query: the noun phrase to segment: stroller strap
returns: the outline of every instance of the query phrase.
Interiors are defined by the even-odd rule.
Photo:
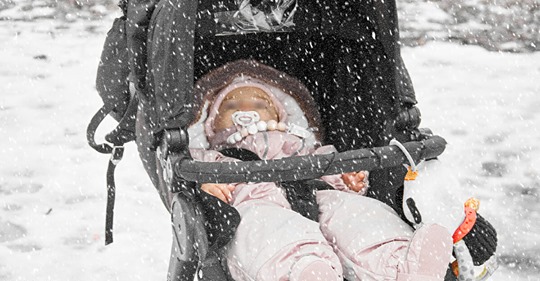
[[[105,244],[107,245],[113,242],[113,221],[116,186],[115,188],[114,172],[117,165],[123,157],[125,143],[135,140],[135,135],[134,128],[136,111],[138,102],[135,96],[130,102],[124,115],[115,129],[106,136],[106,140],[112,144],[104,143],[98,144],[95,140],[95,134],[97,129],[107,115],[117,108],[118,104],[110,103],[103,105],[93,117],[90,122],[87,128],[87,140],[89,145],[98,152],[105,154],[111,154],[106,174],[107,194],[106,219],[105,236]]]

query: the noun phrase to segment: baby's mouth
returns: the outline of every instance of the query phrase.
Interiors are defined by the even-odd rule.
[[[252,117],[248,116],[243,116],[238,118],[241,122],[246,123],[251,123],[252,119],[253,121]]]
[[[260,120],[260,117],[257,111],[238,111],[234,113],[233,112],[232,118],[235,125],[238,125],[242,127],[246,127],[256,123],[256,122]]]

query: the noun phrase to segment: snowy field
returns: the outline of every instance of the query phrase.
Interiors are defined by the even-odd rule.
[[[115,243],[104,247],[105,187],[105,174],[108,157],[95,152],[86,144],[85,131],[88,121],[101,104],[94,86],[95,73],[106,31],[113,20],[109,19],[100,22],[84,23],[80,22],[64,23],[51,20],[32,22],[0,21],[0,281],[52,280],[56,281],[87,280],[165,280],[171,240],[168,215],[137,158],[135,145],[130,144],[116,172],[117,196],[115,215]],[[415,85],[423,120],[422,125],[445,137],[449,144],[442,160],[453,167],[461,185],[456,187],[456,192],[477,196],[482,202],[480,213],[494,224],[499,234],[498,255],[501,265],[492,280],[540,280],[540,117],[540,53],[518,54],[491,53],[479,47],[462,46],[446,43],[431,43],[421,47],[403,49],[403,55]],[[108,130],[104,129],[97,134],[101,137]],[[112,129],[113,121],[104,126]]]

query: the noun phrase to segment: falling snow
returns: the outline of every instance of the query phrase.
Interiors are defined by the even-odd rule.
[[[171,240],[169,215],[141,165],[134,144],[127,145],[126,154],[117,170],[117,201],[115,216],[115,243],[105,247],[103,233],[105,210],[105,173],[108,156],[100,155],[87,146],[85,132],[88,121],[101,104],[94,85],[96,69],[105,35],[113,20],[111,1],[70,1],[80,7],[74,10],[66,2],[38,1],[8,0],[0,0],[0,200],[0,280],[164,280],[167,272]],[[448,148],[440,159],[452,168],[460,183],[455,192],[477,196],[481,201],[480,213],[494,225],[499,235],[498,258],[501,266],[491,280],[540,280],[540,274],[540,157],[540,84],[540,59],[538,33],[538,2],[530,4],[533,20],[522,14],[517,1],[500,1],[498,8],[487,5],[490,1],[470,0],[459,7],[446,1],[400,1],[404,42],[411,47],[403,47],[403,56],[413,81],[422,116],[422,127],[428,127],[448,141]],[[96,135],[102,136],[115,125],[111,118]],[[504,26],[496,17],[511,20]],[[464,46],[455,42],[476,44]],[[496,35],[502,27],[506,31]],[[520,52],[497,52],[492,50]]]

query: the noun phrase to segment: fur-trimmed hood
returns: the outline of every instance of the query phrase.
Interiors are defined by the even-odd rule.
[[[287,117],[287,123],[292,124],[308,129],[313,133],[310,142],[315,143],[320,142],[322,134],[321,121],[319,113],[315,102],[308,89],[297,79],[287,74],[268,66],[253,60],[239,60],[226,64],[207,73],[196,82],[194,91],[196,103],[194,105],[195,118],[189,128],[190,142],[190,148],[209,148],[209,144],[205,130],[205,123],[208,117],[210,105],[212,105],[222,90],[239,80],[244,80],[248,79],[262,83],[268,86],[273,96],[282,104],[286,111]]]

